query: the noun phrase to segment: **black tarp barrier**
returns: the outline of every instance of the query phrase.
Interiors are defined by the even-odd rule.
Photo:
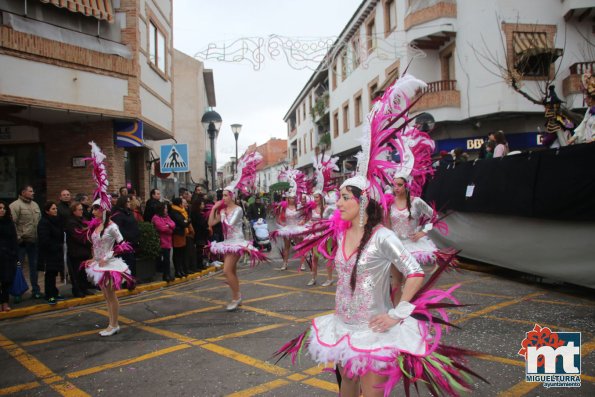
[[[491,159],[462,163],[453,168],[440,167],[433,178],[426,185],[423,196],[426,201],[435,203],[437,209],[444,211],[449,210],[521,216],[549,219],[583,221],[595,221],[595,143],[522,153],[497,159]],[[466,192],[469,185],[474,185],[473,196],[466,198]]]

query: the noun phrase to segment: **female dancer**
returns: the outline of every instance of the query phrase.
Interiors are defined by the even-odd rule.
[[[395,167],[385,160],[393,130],[378,128],[391,117],[403,117],[400,109],[393,111],[392,107],[397,105],[393,86],[389,88],[379,105],[375,105],[369,120],[373,128],[364,125],[364,133],[356,176],[345,181],[341,186],[338,206],[340,218],[336,223],[322,220],[320,228],[313,228],[313,232],[323,229],[320,237],[313,233],[296,249],[301,252],[311,245],[310,239],[318,246],[324,246],[328,239],[336,240],[335,260],[338,277],[335,303],[335,313],[315,318],[307,331],[281,348],[277,354],[296,356],[305,346],[316,363],[335,362],[340,378],[339,387],[341,397],[359,396],[361,391],[365,397],[387,396],[402,377],[405,395],[409,395],[409,387],[418,381],[425,383],[436,396],[441,393],[455,395],[470,388],[469,371],[457,359],[468,352],[459,349],[440,345],[441,324],[449,325],[445,310],[440,310],[443,319],[437,322],[430,312],[431,309],[449,307],[439,301],[446,299],[456,302],[449,291],[433,291],[427,289],[437,279],[437,272],[428,284],[422,287],[424,273],[421,267],[392,231],[382,226],[383,209],[377,200],[382,199],[382,183],[388,182],[388,172]],[[402,295],[398,304],[394,308],[389,293],[391,267],[396,267],[406,279]]]
[[[211,242],[209,246],[211,253],[223,255],[224,259],[223,269],[226,280],[232,292],[232,300],[226,307],[226,311],[234,311],[241,305],[242,300],[237,272],[237,262],[243,254],[247,254],[251,257],[253,266],[256,261],[266,260],[266,256],[253,246],[251,242],[245,240],[242,229],[243,221],[243,209],[234,202],[236,188],[247,191],[247,187],[253,184],[256,167],[263,157],[257,152],[253,152],[241,159],[238,168],[238,178],[223,190],[223,199],[215,203],[209,215],[209,228],[221,222],[223,227],[224,241],[220,242]]]
[[[287,270],[292,237],[296,238],[306,230],[302,219],[302,214],[296,204],[296,197],[291,190],[287,195],[285,204],[281,203],[281,212],[277,219],[277,222],[281,227],[272,233],[273,237],[278,236],[282,237],[284,241],[282,255],[283,265],[275,270]]]
[[[133,248],[125,242],[116,224],[110,220],[110,211],[111,205],[107,190],[108,182],[104,162],[105,156],[95,143],[91,141],[92,151],[93,177],[98,186],[95,192],[95,197],[100,197],[93,202],[92,211],[94,218],[89,224],[87,235],[92,244],[92,259],[82,263],[90,281],[99,286],[106,300],[108,309],[109,325],[105,330],[99,332],[99,336],[106,337],[111,336],[121,331],[118,323],[119,305],[116,290],[121,289],[122,282],[125,281],[128,289],[133,289],[135,284],[134,280],[126,263],[116,255],[127,252],[132,252]]]

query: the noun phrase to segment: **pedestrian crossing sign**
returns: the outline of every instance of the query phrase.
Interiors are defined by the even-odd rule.
[[[160,173],[181,172],[189,172],[188,149],[188,144],[173,144],[171,145],[162,145],[160,148]]]

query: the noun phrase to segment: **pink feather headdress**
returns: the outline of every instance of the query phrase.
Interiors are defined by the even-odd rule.
[[[238,162],[236,173],[236,178],[227,186],[223,189],[235,194],[237,189],[238,190],[246,194],[250,193],[249,191],[254,185],[256,177],[256,167],[262,162],[263,156],[258,152],[254,151],[243,156]]]
[[[93,195],[94,204],[99,204],[102,209],[107,210],[111,210],[111,201],[107,192],[109,184],[106,167],[104,161],[106,157],[94,141],[88,142],[91,146],[91,157],[87,159],[90,160],[93,168],[92,173],[93,179],[97,186]]]
[[[315,156],[313,165],[314,169],[315,185],[314,184],[313,194],[322,194],[334,189],[336,187],[331,183],[331,177],[332,171],[338,171],[339,169],[336,163],[338,161],[338,157],[332,157],[324,152]]]
[[[398,79],[393,85],[389,87],[380,99],[375,102],[371,111],[365,119],[361,141],[362,150],[356,155],[358,162],[355,176],[346,180],[340,187],[353,186],[361,189],[365,198],[371,198],[381,203],[384,208],[388,208],[383,192],[383,186],[390,184],[397,169],[398,165],[390,160],[390,154],[394,148],[403,147],[403,142],[399,143],[398,137],[410,129],[409,124],[414,120],[408,117],[408,112],[416,101],[411,101],[417,90],[426,86],[424,82],[410,75],[405,75]]]
[[[284,182],[288,182],[290,186],[286,196],[290,197],[295,197],[300,198],[304,194],[308,194],[308,182],[305,175],[302,171],[291,168],[287,168],[284,170],[280,171],[278,176],[278,180]]]

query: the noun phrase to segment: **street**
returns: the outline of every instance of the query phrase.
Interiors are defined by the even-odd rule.
[[[291,262],[288,272],[274,271],[278,259],[253,269],[244,264],[240,272],[244,304],[236,313],[228,313],[223,309],[230,296],[221,273],[121,300],[121,333],[109,338],[100,338],[96,333],[108,324],[104,302],[17,319],[7,319],[0,323],[1,362],[0,395],[23,396],[125,396],[132,395],[209,396],[330,396],[338,394],[334,374],[322,371],[304,354],[294,367],[287,358],[276,364],[271,357],[275,350],[304,330],[314,316],[332,311],[334,306],[334,287],[307,287],[309,272],[298,272],[296,261]],[[581,290],[556,291],[551,287],[522,282],[492,274],[463,270],[443,275],[439,288],[462,284],[455,296],[472,306],[450,311],[451,318],[462,330],[452,330],[446,337],[447,343],[482,352],[480,356],[471,360],[471,367],[491,383],[476,382],[474,396],[591,396],[595,394],[594,313],[595,302]],[[545,388],[539,383],[529,383],[524,380],[525,364],[518,352],[526,332],[531,331],[535,323],[555,331],[582,332],[582,385],[580,389]],[[399,385],[393,395],[404,395]],[[422,395],[430,394],[421,386]],[[319,284],[325,279],[319,276]]]

